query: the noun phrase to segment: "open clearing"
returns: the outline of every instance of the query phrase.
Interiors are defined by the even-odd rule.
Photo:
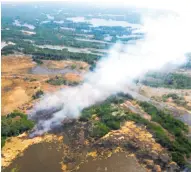
[[[14,110],[18,109],[26,113],[26,110],[31,108],[35,100],[32,99],[32,97],[38,90],[42,90],[44,92],[52,92],[62,88],[67,87],[68,86],[62,85],[58,86],[49,84],[45,81],[56,76],[55,74],[39,74],[41,75],[30,74],[30,70],[38,65],[34,62],[30,56],[21,56],[11,55],[9,56],[2,56],[2,88],[1,86],[2,93],[2,115],[6,115]],[[75,70],[79,71],[78,73],[74,73],[58,74],[66,80],[79,82],[83,79],[81,75],[87,71],[89,67],[87,63],[79,61],[65,60],[59,61],[47,60],[43,60],[42,66],[51,69],[58,69],[71,68],[71,72],[75,67]]]

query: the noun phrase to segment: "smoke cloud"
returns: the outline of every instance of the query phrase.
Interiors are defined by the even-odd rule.
[[[53,127],[61,124],[64,119],[69,118],[77,118],[80,116],[80,112],[85,108],[99,102],[103,101],[113,94],[127,90],[128,85],[132,83],[134,79],[142,77],[147,72],[151,70],[160,70],[164,66],[170,63],[177,66],[185,62],[185,53],[189,52],[191,48],[190,46],[191,34],[191,28],[189,16],[187,12],[182,10],[177,12],[161,13],[146,13],[141,11],[142,23],[133,34],[136,32],[144,33],[144,37],[138,40],[132,42],[127,45],[124,45],[119,42],[114,45],[111,49],[108,56],[103,58],[99,61],[97,63],[95,70],[86,74],[84,83],[75,87],[67,88],[61,90],[51,94],[48,94],[41,98],[40,102],[35,105],[30,115],[31,119],[38,118],[40,112],[52,114],[45,119],[39,117],[33,134],[41,134],[49,130]]]

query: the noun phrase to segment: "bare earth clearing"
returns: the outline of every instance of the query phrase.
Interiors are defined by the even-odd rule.
[[[49,78],[55,77],[55,74],[51,75],[37,75],[28,73],[29,70],[38,65],[32,61],[31,57],[27,56],[3,56],[2,59],[2,114],[5,115],[13,111],[14,110],[18,109],[26,111],[26,108],[21,107],[29,104],[29,109],[32,105],[31,100],[33,104],[32,96],[39,90],[43,90],[41,91],[48,92],[55,91],[66,86],[63,85],[58,86],[54,85],[51,85],[46,82]],[[43,61],[43,66],[52,69],[61,69],[73,66],[78,70],[81,70],[82,73],[88,69],[89,65],[84,62],[68,61],[53,61],[47,60],[49,61]],[[79,82],[83,79],[79,74],[71,73],[67,73],[62,77],[69,81],[74,81]]]

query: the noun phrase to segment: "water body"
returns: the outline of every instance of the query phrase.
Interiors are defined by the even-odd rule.
[[[78,36],[83,37],[90,38],[90,39],[94,37],[94,35],[93,34],[75,34]],[[90,32],[89,31],[89,30],[83,30],[84,33]]]
[[[5,47],[5,46],[12,45],[17,45],[15,43],[8,41],[10,42],[3,42],[5,41],[1,42],[1,49]]]
[[[133,35],[126,35],[118,36],[117,34],[117,38],[123,38],[121,39],[126,38],[137,38],[141,36],[142,35],[131,34]]]
[[[125,17],[125,15],[117,14],[99,14],[99,16],[105,16],[118,17]]]
[[[27,39],[23,39],[23,41],[33,43],[35,43],[35,41]]]
[[[105,37],[104,36],[104,40],[107,41],[111,41],[112,40],[112,36],[108,35]]]
[[[112,44],[112,43],[104,41],[99,40],[87,39],[80,38],[76,38],[76,40],[88,42],[100,43],[107,44]]]
[[[15,20],[13,23],[13,25],[20,27],[23,27],[21,26],[26,27],[29,29],[34,30],[35,28],[35,26],[30,24],[24,23],[25,24],[21,24],[19,20]]]
[[[31,69],[29,69],[28,73],[31,74],[43,75],[44,73],[44,75],[53,74],[63,74],[70,73],[74,73],[78,74],[79,72],[77,70],[69,69],[71,68],[57,69],[50,69],[44,66],[38,65],[36,66]]]
[[[84,53],[94,54],[96,55],[100,55],[99,52],[102,53],[108,53],[108,50],[102,49],[86,48],[79,48],[67,46],[63,46],[55,45],[56,46],[52,45],[34,45],[39,48],[43,48],[43,49],[45,48],[59,50],[67,49],[69,52]],[[99,53],[94,53],[91,51],[95,51]]]
[[[21,30],[21,32],[27,35],[35,35],[36,33],[37,32],[33,32],[25,30]]]
[[[185,113],[184,115],[180,115],[180,120],[185,123],[189,126],[191,126],[191,114],[189,113]]]
[[[62,146],[58,151],[58,147],[57,143],[38,143],[40,144],[35,144],[31,146],[26,150],[24,151],[23,156],[17,158],[13,161],[11,165],[3,170],[3,172],[10,172],[12,168],[16,168],[21,172],[44,172],[42,171],[51,172],[63,172],[63,170],[61,170],[61,166],[60,162],[64,161],[62,160],[64,149]],[[146,172],[146,170],[137,163],[135,158],[133,157],[128,157],[126,153],[115,153],[117,154],[113,154],[110,158],[100,160],[96,160],[88,159],[88,162],[82,164],[78,170],[73,170],[76,172],[106,172],[104,171],[113,172]]]
[[[45,24],[51,22],[48,20],[44,20],[46,21],[43,21],[39,24]]]
[[[24,151],[24,155],[15,159],[10,166],[3,170],[3,172],[10,172],[12,168],[17,168],[19,172],[44,172],[42,171],[51,172],[62,172],[60,163],[62,160],[62,154],[63,150],[59,150],[59,152],[57,148],[59,146],[55,143],[38,143],[40,144],[35,144],[31,146],[26,150]]]
[[[133,24],[126,21],[111,20],[111,19],[109,20],[97,18],[87,19],[84,17],[69,17],[71,18],[67,18],[67,20],[70,20],[77,23],[80,22],[86,22],[91,24],[92,25],[94,26],[92,27],[107,26],[111,27],[114,26],[118,26],[127,27],[138,28],[141,26],[138,24]]]
[[[46,15],[49,20],[54,20],[54,16],[52,16],[48,14]]]
[[[66,30],[75,31],[75,28],[62,27],[60,27],[61,29]]]
[[[7,47],[7,43],[5,42],[1,42],[1,49],[5,47],[6,45]]]
[[[62,20],[58,21],[54,21],[54,23],[61,24],[63,24],[65,22]]]
[[[112,172],[146,172],[146,170],[138,164],[137,163],[134,157],[128,157],[126,153],[115,153],[117,154],[113,154],[110,158],[106,159],[98,160],[89,160],[88,163],[83,164],[76,172],[107,172],[105,171]]]

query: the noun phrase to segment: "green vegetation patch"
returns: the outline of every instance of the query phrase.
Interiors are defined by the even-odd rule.
[[[41,97],[43,94],[44,96],[44,92],[42,90],[38,90],[32,97],[34,98],[32,99],[37,99]]]
[[[111,130],[116,130],[120,128],[120,124],[125,120],[125,114],[122,110],[120,111],[117,107],[118,104],[123,103],[121,102],[125,99],[124,98],[116,96],[113,96],[109,98],[104,102],[100,104],[94,105],[90,107],[83,110],[81,114],[80,119],[81,121],[85,121],[92,120],[93,124],[94,125],[92,133],[92,136],[97,138],[101,137],[106,134]],[[93,120],[92,119],[93,116],[97,118],[97,120]]]
[[[152,119],[152,121],[154,121],[158,123],[165,129],[174,137],[174,141],[165,140],[168,142],[161,144],[169,150],[172,156],[172,160],[178,163],[178,165],[183,166],[186,164],[186,157],[189,158],[191,153],[191,142],[186,135],[187,133],[188,135],[188,126],[179,120],[174,118],[171,114],[169,114],[157,109],[156,107],[146,102],[139,102],[139,104],[144,110],[146,112],[151,115]]]
[[[18,111],[14,111],[6,116],[2,116],[1,119],[1,147],[3,147],[7,138],[12,136],[16,136],[23,133],[24,132],[29,130],[33,128],[34,126],[34,122],[30,120],[27,119],[27,115],[23,113]]]
[[[69,81],[63,78],[64,77],[57,76],[54,78],[52,78],[46,81],[48,84],[55,85],[63,85],[74,86],[79,84],[79,82],[73,81]]]
[[[148,74],[144,80],[142,81],[141,82],[146,85],[153,87],[162,87],[178,89],[191,89],[191,77],[181,74],[173,73],[169,73],[167,74],[163,73],[159,73],[155,72],[157,73],[152,73]]]
[[[182,97],[174,93],[168,93],[170,94],[165,94],[162,96],[162,100],[165,102],[170,98],[172,98],[173,102],[178,105],[181,106],[185,107],[187,109],[191,109],[191,107],[186,104],[189,102],[185,101],[184,97]]]
[[[84,121],[91,121],[93,125],[92,131],[89,131],[92,133],[92,137],[99,138],[103,136],[112,130],[116,130],[120,128],[121,123],[125,121],[134,121],[136,124],[146,126],[148,130],[152,133],[156,141],[166,148],[169,152],[172,157],[172,160],[176,162],[179,166],[184,167],[187,163],[186,158],[190,157],[191,151],[191,141],[187,138],[188,130],[188,126],[179,120],[175,119],[172,115],[158,109],[154,106],[146,102],[138,102],[141,107],[142,107],[144,111],[151,115],[152,119],[151,121],[141,117],[140,115],[131,113],[127,111],[120,109],[119,104],[126,99],[130,99],[128,97],[122,96],[113,96],[109,98],[104,102],[90,107],[83,110],[79,120]]]
[[[174,93],[168,93],[170,94],[166,94],[162,96],[163,100],[163,101],[167,101],[168,98],[172,98],[174,100],[181,100],[183,98]]]
[[[37,63],[39,65],[43,64],[43,61],[37,58],[32,57],[33,61]]]

